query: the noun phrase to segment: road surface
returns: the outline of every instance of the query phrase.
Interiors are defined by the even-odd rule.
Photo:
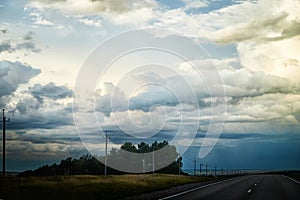
[[[184,200],[188,199],[190,200],[197,199],[222,200],[285,200],[300,200],[300,183],[282,175],[253,175],[251,176],[247,176],[235,178],[206,185],[202,186],[169,196],[161,198],[161,200],[171,199],[174,200]]]

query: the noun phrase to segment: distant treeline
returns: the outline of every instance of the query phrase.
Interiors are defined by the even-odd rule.
[[[152,165],[153,160],[142,160],[134,159],[130,160],[128,156],[128,152],[133,152],[138,154],[135,155],[141,155],[144,153],[148,153],[155,152],[160,149],[163,148],[167,149],[168,155],[163,156],[171,156],[176,157],[172,163],[160,169],[155,171],[155,173],[178,174],[179,172],[182,173],[182,157],[179,157],[175,146],[169,145],[167,141],[159,142],[156,141],[150,145],[142,142],[136,146],[130,142],[127,142],[122,145],[120,149],[113,148],[108,154],[107,159],[108,165],[111,162],[119,162],[119,164],[123,164],[125,158],[127,165],[137,165],[149,169],[145,171],[150,172],[153,166]],[[21,173],[20,176],[44,176],[67,175],[103,175],[105,166],[103,163],[105,156],[98,157],[98,159],[94,156],[88,154],[82,156],[78,159],[76,159],[69,157],[58,164],[46,165],[42,166],[35,170],[28,170]],[[117,170],[107,166],[107,174],[124,174],[126,173]],[[155,161],[160,158],[155,158]],[[143,165],[140,164],[143,162]],[[102,162],[98,161],[101,160]]]

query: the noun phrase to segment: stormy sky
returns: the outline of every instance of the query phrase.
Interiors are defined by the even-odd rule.
[[[168,140],[182,151],[184,159],[184,168],[192,168],[193,160],[222,168],[300,169],[300,54],[300,2],[293,0],[233,0],[229,1],[215,0],[42,0],[17,1],[2,0],[0,4],[0,107],[7,110],[6,116],[12,120],[7,126],[7,170],[19,171],[58,161],[69,156],[76,157],[89,152],[102,154],[104,149],[104,140],[100,130],[107,130],[111,136],[110,147],[118,147],[125,141],[137,142],[142,141],[150,142]],[[181,46],[184,55],[191,55],[190,59],[182,60],[164,52],[144,51],[121,57],[113,63],[91,93],[86,96],[83,102],[74,102],[73,97],[79,96],[76,90],[81,71],[92,51],[123,33],[146,27],[136,38],[147,35],[154,44],[164,44],[171,48]],[[109,55],[124,45],[122,41],[106,49],[98,56]],[[190,39],[191,43],[199,45],[203,50],[201,55],[197,55],[194,50],[183,36]],[[199,158],[199,150],[206,145],[212,147],[208,154]],[[221,130],[220,135],[208,134],[210,127],[217,126]],[[170,30],[165,34],[146,30],[155,30]],[[91,115],[96,116],[97,124],[90,120]],[[95,72],[101,63],[95,61]],[[135,65],[141,65],[141,70],[135,70]],[[201,75],[190,64],[200,69]],[[184,131],[191,129],[193,133]],[[137,90],[133,86],[140,86]],[[217,72],[218,78],[213,75]]]

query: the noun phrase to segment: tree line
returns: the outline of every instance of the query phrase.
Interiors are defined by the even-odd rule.
[[[144,142],[139,143],[141,144],[135,145],[130,142],[126,142],[118,149],[113,147],[107,156],[107,173],[112,175],[115,174],[125,174],[125,172],[117,170],[108,166],[114,166],[114,164],[122,165],[126,165],[132,168],[138,172],[142,172],[144,171],[150,173],[154,168],[153,163],[157,167],[154,169],[160,168],[159,170],[155,170],[155,173],[177,174],[179,173],[183,174],[182,169],[182,159],[177,152],[176,147],[170,144],[166,141],[160,142],[155,141],[155,142],[149,145]],[[105,166],[104,163],[105,156],[98,157],[88,154],[82,156],[78,159],[69,157],[63,160],[61,160],[59,164],[45,165],[38,168],[34,170],[28,170],[21,173],[20,176],[45,176],[68,175],[103,175]],[[168,163],[163,163],[166,157],[175,159]],[[147,153],[151,155],[152,152],[154,157],[150,159],[144,156]],[[154,154],[159,150],[164,149],[163,154]],[[165,166],[161,168],[159,166]],[[126,166],[123,168],[126,169]]]

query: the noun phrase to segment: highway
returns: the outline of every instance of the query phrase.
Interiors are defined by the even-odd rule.
[[[263,200],[267,199],[278,200],[300,200],[300,183],[288,177],[281,175],[250,175],[226,180],[218,182],[205,185],[185,191],[161,198],[160,200],[172,199],[173,200],[184,200],[188,199],[190,200],[197,199],[222,200]]]

